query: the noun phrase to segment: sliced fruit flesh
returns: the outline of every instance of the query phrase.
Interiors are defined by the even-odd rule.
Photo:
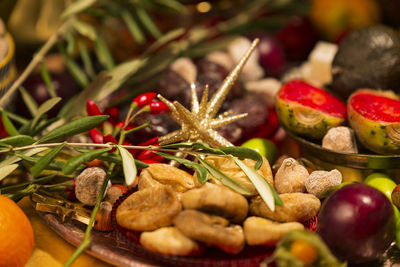
[[[362,116],[367,119],[377,122],[384,122],[391,123],[400,122],[400,101],[382,96],[377,95],[373,94],[364,93],[360,93],[351,97],[351,105],[354,110]]]
[[[302,105],[328,114],[335,117],[342,118],[346,118],[346,107],[344,103],[339,99],[332,95],[328,92],[319,88],[315,87],[304,82],[299,80],[294,80],[286,83],[280,91],[278,96],[283,100],[294,102]]]

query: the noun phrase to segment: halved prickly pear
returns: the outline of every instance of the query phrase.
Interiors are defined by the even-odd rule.
[[[367,148],[377,153],[390,154],[400,153],[400,102],[395,95],[380,91],[367,89],[359,89],[351,95],[348,101],[348,110],[349,122],[360,142]]]
[[[323,89],[317,88],[302,81],[298,80],[293,80],[283,85],[277,95],[276,106],[280,122],[288,129],[300,135],[314,139],[321,139],[330,128],[342,125],[345,121],[347,116],[346,111],[346,106],[342,101]]]

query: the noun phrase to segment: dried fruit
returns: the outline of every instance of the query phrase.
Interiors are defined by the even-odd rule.
[[[184,210],[177,215],[174,219],[174,225],[185,235],[193,239],[216,247],[228,253],[237,254],[244,248],[245,243],[245,239],[242,227],[238,225],[227,226],[230,222],[221,217],[210,215],[194,210]]]
[[[358,151],[354,134],[354,132],[351,128],[343,126],[338,126],[340,127],[335,127],[330,129],[324,137],[322,141],[322,147],[331,150],[338,152],[347,153],[357,153]]]
[[[170,255],[185,256],[190,255],[197,254],[201,252],[201,248],[198,243],[185,236],[184,234],[175,227],[163,227],[151,232],[143,232],[140,236],[140,244],[145,248],[154,252],[166,255]]]
[[[118,224],[126,228],[136,231],[151,231],[161,227],[167,226],[171,224],[173,218],[178,214],[181,209],[181,204],[176,193],[173,190],[166,186],[161,186],[153,188],[146,188],[132,194],[119,205],[116,214],[116,219]]]
[[[305,181],[305,186],[307,190],[307,192],[314,195],[318,197],[320,197],[326,192],[335,187],[340,185],[342,181],[342,174],[336,169],[329,171],[315,171],[311,173]]]
[[[191,59],[186,57],[183,57],[176,60],[176,61],[171,64],[170,68],[180,74],[188,83],[192,83],[195,82],[197,75],[197,69]]]
[[[180,192],[185,192],[186,190],[194,188],[200,185],[197,179],[190,174],[176,167],[166,164],[158,163],[154,163],[156,164],[151,164],[148,168],[144,169],[140,175],[140,179],[146,175],[150,175],[151,178],[159,182],[159,183],[171,186],[175,191]]]
[[[279,195],[283,202],[283,206],[276,206],[274,212],[272,212],[261,198],[260,196],[252,198],[250,203],[249,210],[249,214],[270,219],[281,222],[306,221],[317,215],[320,208],[321,204],[320,200],[312,194],[300,193],[286,193]]]
[[[119,198],[119,197],[123,195],[124,191],[123,193],[122,189],[118,186],[113,185],[108,189],[106,193],[106,198],[104,199],[108,202],[113,205]],[[125,191],[126,193],[126,190]]]
[[[100,203],[99,209],[97,215],[96,213],[95,222],[93,227],[95,230],[102,231],[112,231],[113,229],[111,219],[112,204],[108,201],[104,201]]]
[[[377,153],[385,153],[392,154],[400,152],[400,101],[392,98],[382,92],[368,89],[360,89],[351,95],[348,102],[349,123],[354,130],[359,141],[367,148]]]
[[[236,223],[241,223],[247,215],[248,209],[248,203],[245,197],[240,194],[235,192],[224,186],[210,183],[207,183],[201,187],[184,192],[181,197],[182,203],[184,209],[197,209],[212,214],[218,215],[226,218],[230,221]]]
[[[346,119],[346,107],[343,102],[326,91],[308,84],[302,81],[294,80],[283,85],[276,98],[276,106],[279,119],[281,123],[288,129],[293,132],[306,137],[314,139],[320,139],[326,134],[329,129],[343,124]]]
[[[225,174],[234,180],[239,183],[255,195],[259,194],[258,193],[254,186],[243,171],[236,165],[232,159],[224,157],[212,156],[207,156],[206,161],[213,165],[220,170]],[[263,176],[269,184],[273,185],[273,178],[271,169],[267,159],[263,158],[263,163],[260,169],[256,171]],[[244,163],[251,167],[254,167],[255,161],[249,159],[245,159]],[[220,182],[211,175],[209,176],[215,183],[219,184]]]
[[[275,176],[275,187],[278,193],[283,194],[281,193],[286,193],[305,192],[305,181],[309,174],[306,168],[298,163],[295,159],[291,158],[286,158],[282,163]]]
[[[302,262],[306,266],[308,266],[312,264],[316,261],[318,257],[318,253],[317,249],[313,245],[308,242],[301,240],[295,240],[291,245],[290,249],[290,253]]]
[[[80,174],[75,180],[75,194],[78,200],[84,204],[91,206],[95,206],[97,198],[100,193],[103,184],[106,178],[106,172],[102,169],[98,167],[93,167],[91,168],[87,168],[83,171]],[[110,181],[106,187],[109,188],[111,185]]]
[[[279,242],[285,234],[293,230],[298,229],[304,229],[304,225],[298,222],[278,223],[264,218],[258,217],[248,217],[243,224],[244,232],[247,244],[252,245],[260,245],[275,246],[277,242]]]

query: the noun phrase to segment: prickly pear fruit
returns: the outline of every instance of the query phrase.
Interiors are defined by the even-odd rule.
[[[374,152],[385,154],[393,154],[400,153],[400,101],[396,99],[396,95],[380,91],[368,89],[359,89],[351,95],[348,101],[348,110],[349,122],[359,140],[365,147]]]
[[[286,128],[295,133],[313,139],[321,139],[327,132],[330,128],[342,125],[345,121],[347,116],[346,109],[346,105],[339,99],[322,89],[310,85],[300,80],[293,80],[283,85],[277,95],[276,102],[277,113],[280,121]]]

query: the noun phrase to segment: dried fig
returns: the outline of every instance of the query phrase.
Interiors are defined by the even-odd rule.
[[[177,197],[177,193],[167,186],[161,186],[154,188],[148,188],[135,192],[122,202],[118,208],[116,214],[116,219],[119,225],[132,230],[139,231],[151,231],[161,227],[170,225],[174,217],[178,214],[181,209],[181,204]]]
[[[322,139],[322,147],[331,150],[338,152],[347,153],[357,153],[358,151],[355,138],[354,131],[348,127],[341,126],[339,127],[335,127],[330,129]]]
[[[285,234],[292,230],[299,229],[304,229],[303,224],[296,222],[279,223],[264,218],[258,217],[248,217],[243,224],[244,232],[247,244],[252,245],[260,245],[275,246],[282,238]]]
[[[286,158],[282,163],[275,176],[275,187],[278,193],[282,194],[283,193],[305,192],[305,180],[309,175],[309,174],[306,168],[298,163],[295,159],[291,158]]]
[[[191,189],[200,185],[196,178],[192,175],[176,167],[166,164],[158,163],[149,165],[149,167],[142,171],[142,173],[139,178],[139,180],[142,176],[150,174],[151,178],[162,184],[169,185],[177,192],[183,192],[189,189]]]
[[[254,186],[243,171],[235,164],[233,160],[228,158],[215,156],[208,156],[205,160],[216,167],[228,176],[245,187],[247,189],[255,195],[259,194],[258,193]],[[273,185],[273,178],[271,169],[268,160],[263,156],[263,162],[261,168],[257,172],[263,176],[269,184]],[[253,168],[256,162],[250,159],[245,159],[244,163]],[[210,177],[216,184],[221,183],[215,179],[211,174]]]
[[[143,232],[140,236],[140,244],[147,249],[161,254],[168,255],[172,255],[185,256],[189,255],[198,254],[202,250],[198,243],[185,236],[184,234],[175,227],[163,227],[151,232]]]
[[[318,197],[322,196],[323,194],[332,188],[341,184],[342,182],[342,174],[336,169],[335,169],[331,171],[315,171],[311,173],[307,179],[306,178],[305,184],[307,191],[308,192]]]
[[[245,197],[222,185],[207,183],[201,187],[190,190],[182,194],[181,199],[184,209],[195,209],[224,217],[235,223],[241,223],[247,215],[248,209],[248,203]]]
[[[311,218],[317,214],[320,208],[321,204],[320,200],[312,194],[300,193],[286,193],[279,195],[283,202],[283,206],[276,206],[274,212],[271,211],[265,203],[260,196],[252,198],[250,204],[249,209],[249,213],[252,215],[266,218],[281,222],[305,221]]]
[[[86,205],[93,206],[96,204],[97,198],[100,193],[103,184],[106,178],[106,172],[102,169],[98,167],[94,167],[90,168],[87,168],[81,172],[79,176],[76,178],[75,189],[75,195],[79,201]],[[107,186],[107,190],[111,185],[110,181]]]
[[[185,235],[193,239],[216,247],[228,253],[237,254],[244,248],[245,240],[242,227],[238,225],[228,226],[229,222],[222,217],[210,215],[194,210],[182,210],[174,219],[174,225]]]

